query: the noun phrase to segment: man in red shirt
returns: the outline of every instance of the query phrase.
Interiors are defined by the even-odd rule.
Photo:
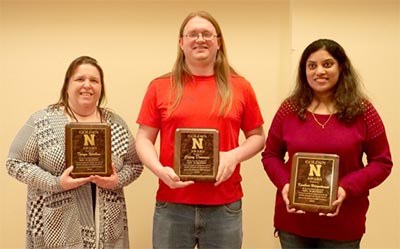
[[[172,72],[155,79],[150,83],[144,98],[137,121],[139,127],[136,139],[136,147],[141,160],[159,179],[159,187],[157,192],[153,228],[153,248],[193,248],[197,245],[203,248],[241,248],[242,240],[242,222],[241,199],[243,195],[241,186],[240,163],[250,158],[262,150],[265,140],[263,128],[263,120],[255,94],[249,82],[234,71],[227,61],[224,41],[219,25],[209,13],[200,11],[188,15],[180,27],[179,42],[180,49]],[[216,129],[219,134],[219,164],[215,182],[182,181],[174,171],[174,136],[177,128],[207,128]],[[154,144],[160,131],[160,156],[159,158]],[[245,141],[239,145],[240,130],[244,132]]]

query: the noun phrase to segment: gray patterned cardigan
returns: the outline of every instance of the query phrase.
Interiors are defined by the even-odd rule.
[[[112,139],[112,160],[115,166],[119,180],[118,188],[112,190],[97,188],[95,213],[92,204],[92,192],[90,183],[75,189],[64,191],[60,184],[60,176],[66,168],[65,161],[65,126],[69,121],[62,110],[46,108],[33,114],[18,133],[11,146],[6,165],[9,174],[28,186],[27,200],[26,235],[26,248],[119,248],[124,249],[129,247],[126,206],[123,188],[139,177],[143,171],[143,167],[135,151],[134,139],[125,121],[119,115],[104,109],[104,120],[111,125]]]

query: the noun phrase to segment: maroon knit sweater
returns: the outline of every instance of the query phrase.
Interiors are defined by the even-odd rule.
[[[368,196],[370,190],[384,181],[391,172],[392,164],[390,151],[383,123],[375,108],[369,102],[365,102],[365,112],[361,115],[351,124],[340,123],[335,114],[323,128],[317,124],[310,112],[307,112],[305,120],[301,120],[296,113],[296,108],[292,103],[285,101],[276,113],[271,125],[266,143],[266,147],[262,155],[262,161],[265,170],[272,182],[277,188],[274,225],[277,229],[308,237],[338,240],[353,240],[360,239],[365,231],[366,214],[369,206]],[[333,217],[318,216],[318,213],[292,214],[287,212],[281,194],[283,186],[289,182],[292,156],[297,152],[332,153],[340,156],[339,167],[339,184],[346,192],[346,197],[337,216]],[[325,123],[329,115],[314,114],[320,123]]]

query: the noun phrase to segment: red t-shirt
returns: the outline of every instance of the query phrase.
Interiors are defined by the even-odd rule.
[[[337,115],[333,115],[323,129],[315,121],[310,112],[307,112],[305,120],[300,120],[297,114],[297,107],[287,100],[281,105],[272,122],[267,139],[265,150],[262,154],[262,160],[266,173],[277,188],[275,210],[274,224],[276,228],[302,236],[338,240],[353,240],[360,239],[365,231],[366,214],[369,206],[368,196],[370,190],[384,181],[391,172],[392,164],[389,146],[383,124],[376,110],[371,103],[365,101],[365,112],[361,115],[351,124],[344,124],[337,119]],[[333,217],[319,216],[318,213],[294,214],[288,213],[281,194],[282,189],[285,184],[289,183],[292,158],[295,152],[333,153],[339,155],[339,184],[346,192],[346,197],[337,216]],[[314,114],[322,124],[327,121],[329,115]],[[362,159],[364,153],[368,159],[365,166]],[[289,157],[285,161],[285,155]]]
[[[263,120],[255,94],[249,82],[238,76],[232,76],[230,80],[233,94],[233,100],[231,110],[224,116],[218,115],[220,103],[215,104],[217,93],[215,76],[194,76],[192,80],[184,85],[182,98],[176,109],[168,117],[168,111],[174,100],[170,93],[171,85],[169,77],[155,79],[149,85],[143,101],[137,121],[138,124],[154,127],[160,129],[160,162],[165,166],[173,167],[174,153],[174,136],[176,128],[213,128],[219,130],[220,140],[220,151],[228,151],[235,148],[239,145],[239,138],[240,130],[247,131],[253,130],[263,124]],[[156,199],[162,201],[190,204],[220,205],[239,200],[243,195],[241,185],[240,164],[230,178],[218,186],[214,186],[214,183],[198,182],[187,187],[176,189],[171,189],[160,180]]]

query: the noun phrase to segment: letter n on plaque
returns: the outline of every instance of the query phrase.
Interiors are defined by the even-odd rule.
[[[82,177],[86,177],[92,175],[108,176],[111,175],[111,128],[109,124],[105,123],[88,123],[90,122],[79,123],[71,122],[65,126],[65,141],[66,163],[66,167],[73,165],[74,168],[70,175],[75,178]]]
[[[219,134],[218,130],[214,129],[188,128],[178,128],[175,133],[174,150],[174,169],[176,173],[182,181],[190,180],[199,181],[215,181],[218,170],[219,160]]]
[[[305,211],[326,213],[335,212],[336,206],[331,205],[337,199],[338,183],[338,178],[339,156],[335,154],[311,153],[306,153],[300,152],[294,154],[292,162],[289,196],[290,207]]]

